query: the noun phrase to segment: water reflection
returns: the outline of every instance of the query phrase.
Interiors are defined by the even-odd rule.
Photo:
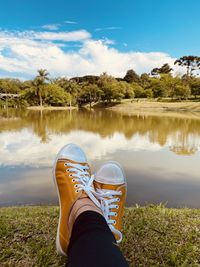
[[[130,139],[135,135],[145,136],[152,144],[156,143],[162,146],[170,143],[170,150],[178,154],[188,155],[193,154],[198,151],[199,147],[200,131],[200,117],[189,118],[171,117],[140,115],[141,114],[129,116],[114,112],[99,110],[90,112],[86,110],[78,111],[42,111],[44,112],[26,110],[22,111],[11,110],[8,115],[1,111],[1,117],[0,132],[9,131],[18,131],[24,129],[31,129],[33,133],[40,137],[41,143],[49,143],[51,134],[66,134],[73,130],[81,130],[96,133],[103,137],[112,135],[117,132],[123,134],[126,139]]]
[[[127,204],[131,205],[136,203],[143,204],[147,202],[168,202],[168,206],[186,206],[200,207],[200,172],[199,168],[200,144],[200,117],[196,116],[164,116],[154,116],[145,114],[125,115],[115,112],[99,110],[90,112],[86,110],[76,111],[29,111],[9,110],[9,113],[0,110],[0,205],[6,205],[24,203],[56,203],[56,197],[51,178],[51,166],[56,153],[64,144],[74,142],[84,148],[95,170],[103,160],[112,159],[118,160],[125,168],[127,175],[129,188]]]

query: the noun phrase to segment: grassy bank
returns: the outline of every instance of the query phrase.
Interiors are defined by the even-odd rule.
[[[167,101],[162,102],[154,100],[140,99],[133,99],[135,100],[127,99],[123,99],[125,100],[111,102],[111,103],[104,102],[92,103],[91,107],[95,109],[98,108],[104,108],[122,112],[127,113],[142,112],[180,112],[184,113],[187,112],[200,113],[200,102],[194,101],[184,101],[174,102],[176,101],[171,102],[166,100]],[[77,106],[41,106],[43,107],[37,106],[28,106],[27,109],[32,110],[38,111],[39,110],[67,110],[78,109],[79,107]],[[81,106],[81,108],[85,108],[90,109],[90,105],[89,104],[85,104]]]
[[[163,102],[149,101],[147,100],[143,101],[139,101],[133,100],[135,101],[127,100],[123,100],[122,102],[109,108],[110,109],[126,113],[132,113],[136,111],[140,111],[145,112],[145,111],[150,112],[158,112],[156,111],[163,112],[200,112],[200,102],[185,101],[179,102]]]
[[[41,106],[43,107],[37,106],[30,106],[26,108],[30,110],[36,110],[34,111],[41,110],[65,110],[78,109],[77,107],[71,106],[72,107],[66,106],[68,107],[60,106]]]
[[[130,208],[126,209],[123,229],[124,235],[124,239],[121,245],[121,249],[131,266],[200,266],[200,210],[184,209],[169,209],[162,206],[147,206],[149,207]],[[58,214],[59,208],[52,206],[27,207],[18,207],[0,208],[0,266],[43,266],[64,266],[65,262],[65,258],[58,256],[55,251],[55,240]]]

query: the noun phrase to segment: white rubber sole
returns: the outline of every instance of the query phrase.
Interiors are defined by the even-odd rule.
[[[57,183],[55,171],[56,170],[56,166],[59,156],[60,152],[66,147],[67,147],[72,144],[68,144],[64,146],[59,150],[59,151],[54,161],[53,168],[53,180],[56,188],[59,201],[59,220],[57,229],[56,242],[56,247],[58,254],[65,256],[67,256],[66,252],[63,251],[61,246],[60,244],[59,235],[60,223],[62,215],[61,205],[60,196]]]

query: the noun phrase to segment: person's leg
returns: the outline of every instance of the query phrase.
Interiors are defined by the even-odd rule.
[[[72,233],[68,250],[68,261],[67,266],[70,267],[129,267],[119,248],[116,242],[115,238],[110,229],[105,219],[101,214],[91,210],[87,210],[80,214],[76,219],[73,226]]]
[[[66,256],[68,252],[69,264],[70,267],[87,267],[94,266],[122,267],[127,265],[116,243],[115,237],[119,243],[122,239],[122,235],[120,231],[126,192],[125,184],[125,180],[117,165],[112,164],[108,164],[97,173],[94,184],[94,176],[91,176],[91,171],[84,153],[77,145],[70,144],[63,147],[59,152],[54,163],[53,176],[59,199],[60,210],[56,241],[56,247],[59,254]],[[113,237],[112,231],[116,235]]]

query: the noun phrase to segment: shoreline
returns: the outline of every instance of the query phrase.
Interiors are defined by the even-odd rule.
[[[111,107],[105,109],[109,110],[120,113],[120,114],[129,116],[136,115],[145,116],[170,117],[174,117],[182,119],[195,119],[200,120],[200,102],[172,102],[168,103],[164,102],[137,102],[125,101],[121,103]]]
[[[75,106],[71,107],[67,107],[53,106],[46,106],[42,107],[38,106],[29,106],[27,107],[26,108],[26,109],[31,110],[37,111],[40,110],[38,111],[43,110],[41,111],[46,110],[71,110],[78,109],[78,107],[73,107]]]
[[[91,109],[104,109],[123,112],[125,113],[129,113],[129,114],[137,111],[144,112],[175,112],[186,113],[184,112],[199,113],[200,115],[200,102],[191,101],[173,102],[163,102],[140,100],[138,101],[134,100],[132,101],[128,99],[129,100],[123,100],[119,103],[115,103],[115,102],[112,103],[108,106],[102,103],[97,103],[91,107],[93,108]],[[38,106],[29,106],[25,109],[32,110],[37,110],[35,111],[42,110],[70,110],[79,109],[79,107],[75,106],[68,107],[52,106],[46,106],[42,107]],[[88,105],[84,106],[80,108],[84,108],[89,109]]]

